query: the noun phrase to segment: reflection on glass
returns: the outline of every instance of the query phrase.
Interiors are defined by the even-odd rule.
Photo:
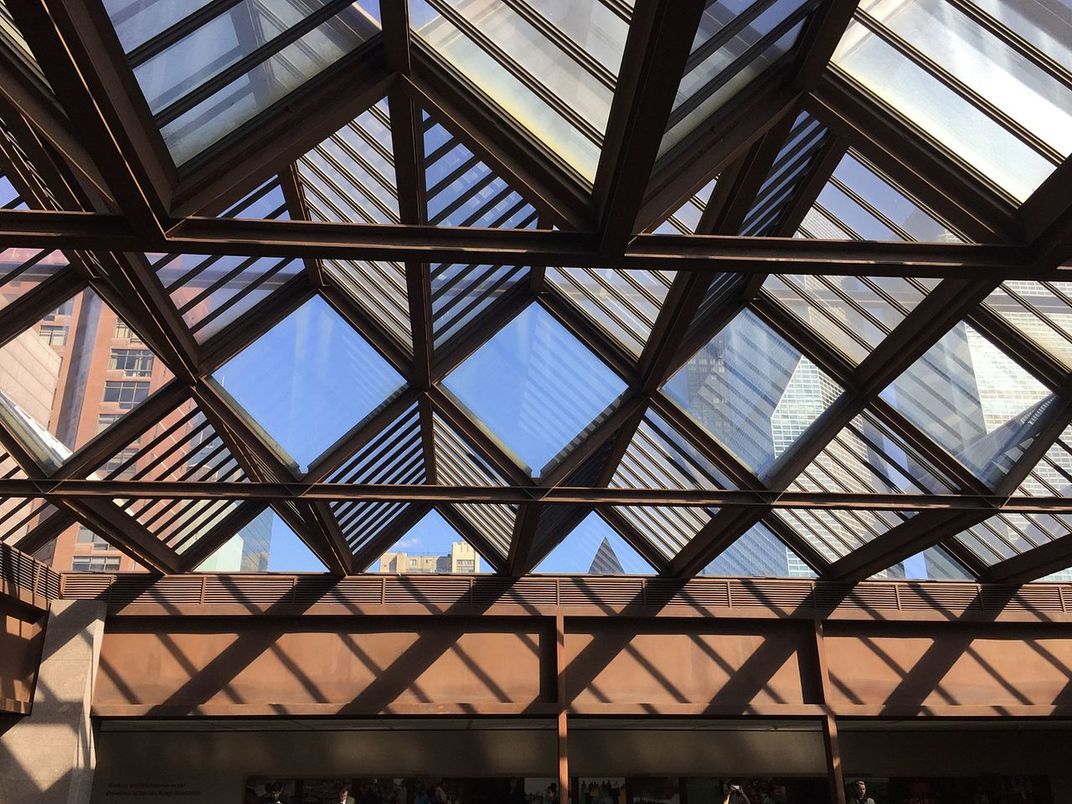
[[[625,389],[625,383],[540,307],[533,303],[446,377],[445,386],[494,433],[537,475],[544,473],[559,454],[608,410]]]
[[[180,166],[342,58],[379,31],[378,2],[354,3],[324,0],[290,0],[268,3],[263,0],[241,0],[237,3],[210,4],[178,4],[168,0],[150,5],[128,0],[107,0],[105,5],[126,52],[137,81],[175,163]]]
[[[628,29],[627,10],[599,0],[577,0],[571,3],[535,4],[523,13],[513,4],[484,0],[409,0],[411,27],[421,40],[588,181],[593,180]]]
[[[141,341],[133,330],[92,291],[86,289],[0,348],[0,401],[42,451],[46,462],[56,465],[173,378],[171,372]]]
[[[948,451],[984,482],[993,484],[1008,471],[1045,422],[1045,414],[1055,397],[1037,380],[971,327],[961,324],[951,330],[907,371],[881,393],[881,397]]]
[[[739,315],[686,363],[663,387],[663,391],[753,471],[760,474],[771,468],[775,461],[840,394],[842,389],[798,350],[772,331],[748,310]]]
[[[709,0],[697,31],[685,72],[677,89],[672,113],[660,147],[660,156],[667,152],[700,126],[729,100],[794,46],[803,27],[801,20],[812,4],[804,0],[756,0],[750,3],[745,0]]]
[[[1068,368],[1072,368],[1072,282],[1038,282],[1026,280],[1007,280],[985,300],[986,307],[999,315],[1019,332]]]
[[[627,542],[597,514],[591,513],[567,535],[535,569],[537,573],[583,574],[594,575],[637,575],[652,574],[653,570]]]
[[[816,573],[792,550],[773,534],[768,527],[761,523],[757,523],[731,544],[706,566],[701,574],[711,576],[740,577],[791,577],[814,578]]]
[[[1026,57],[948,0],[868,0],[861,5],[857,21],[850,25],[832,58],[834,64],[984,176],[1021,203],[1046,179],[1060,160],[1072,151],[1072,90],[1062,80],[1035,61]],[[930,60],[935,68],[921,66],[918,59]],[[912,48],[916,61],[903,51]]]
[[[314,459],[404,385],[404,380],[374,349],[318,296],[306,303],[215,372],[213,376],[244,409],[295,459],[304,471]]]

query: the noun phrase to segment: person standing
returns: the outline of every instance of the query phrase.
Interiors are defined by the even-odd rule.
[[[857,780],[854,786],[853,793],[850,800],[854,804],[875,804],[874,799],[868,796],[866,784],[863,780]]]

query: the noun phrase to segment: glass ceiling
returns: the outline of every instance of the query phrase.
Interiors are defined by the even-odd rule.
[[[1062,0],[977,0],[961,3],[950,0],[863,0],[832,59],[834,66],[887,106],[1014,202],[1024,202],[1072,150],[1072,84],[1068,83],[1072,52],[1072,13]]]
[[[1063,578],[1041,548],[1072,557],[1072,435],[1072,283],[1048,267],[1029,279],[993,268],[1002,238],[1062,224],[1062,201],[1037,191],[1072,152],[1072,8],[1062,0],[862,0],[844,31],[815,31],[817,0],[708,0],[666,118],[608,130],[633,22],[629,0],[408,0],[412,74],[359,86],[358,58],[396,59],[400,31],[382,31],[377,0],[199,0],[189,3],[103,0],[141,114],[176,167],[174,195],[185,203],[202,168],[234,186],[199,213],[223,234],[186,246],[181,219],[161,221],[168,233],[121,253],[10,246],[0,258],[0,479],[39,482],[68,477],[98,483],[94,529],[83,509],[33,497],[0,499],[0,541],[40,545],[58,536],[112,556],[150,542],[172,571],[339,571],[614,575],[689,574],[830,579],[864,555],[860,578],[956,580],[1003,578],[1027,561],[1037,578]],[[960,199],[926,165],[893,165],[849,111],[828,109],[818,81],[835,81],[978,185],[975,199]],[[20,143],[2,120],[0,213],[54,204],[48,181],[84,172],[35,168],[31,158],[63,159],[58,143]],[[268,173],[224,148],[325,86],[338,87],[341,101],[296,124]],[[594,186],[605,141],[628,144],[647,142],[649,186],[626,199]],[[694,259],[730,209],[742,265]],[[629,230],[624,254],[592,223],[619,204],[648,235]],[[31,47],[0,3],[0,42],[44,81]],[[194,495],[182,483],[264,484],[280,496]],[[755,262],[762,249],[825,248],[805,241],[836,241],[819,260]],[[826,75],[799,86],[798,68],[821,40],[829,43]],[[934,293],[949,291],[946,264],[965,300],[933,327]],[[935,494],[952,506],[943,538],[924,543]],[[752,164],[753,145],[777,123],[785,139]],[[312,231],[275,255],[272,231]],[[743,145],[715,160],[705,150],[724,139]],[[176,484],[168,496],[136,492],[148,482]],[[417,245],[429,236],[460,245],[450,252]],[[459,487],[456,499],[421,495],[436,486]],[[569,243],[548,260],[542,243]],[[373,245],[394,258],[363,260]],[[433,69],[450,92],[421,78]],[[505,255],[495,242],[523,243]]]
[[[379,33],[379,1],[325,0],[240,0],[236,2],[145,3],[140,0],[103,0],[145,103],[175,164],[182,166],[277,103]]]

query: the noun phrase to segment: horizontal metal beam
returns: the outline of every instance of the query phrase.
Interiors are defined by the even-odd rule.
[[[847,241],[695,235],[690,236],[643,234],[636,236],[621,254],[600,253],[597,233],[393,225],[389,226],[301,221],[188,218],[162,238],[139,236],[122,216],[64,211],[0,211],[0,247],[27,247],[96,250],[316,258],[542,266],[590,266],[629,269],[751,273],[844,274],[981,279],[1042,278],[1057,279],[1071,275],[1069,270],[1038,271],[1033,249],[1016,245]]]
[[[628,489],[593,487],[484,486],[472,485],[418,485],[270,482],[200,482],[57,479],[41,478],[0,480],[0,497],[40,497],[48,499],[115,497],[204,499],[319,500],[401,501],[435,503],[496,503],[517,504],[535,502],[565,505],[581,504],[597,506],[769,506],[777,508],[853,509],[895,511],[981,511],[991,513],[1072,513],[1072,498],[1060,497],[965,494],[918,495],[701,489]]]

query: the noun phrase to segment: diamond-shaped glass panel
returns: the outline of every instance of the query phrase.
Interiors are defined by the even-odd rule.
[[[172,374],[139,337],[99,296],[87,288],[0,348],[0,402],[17,421],[42,453],[39,457],[47,464],[60,464],[68,455],[107,428],[172,378]]]
[[[653,573],[652,567],[612,528],[597,514],[591,513],[567,535],[534,570],[538,573],[584,574],[593,575],[644,575]]]
[[[761,474],[770,468],[776,460],[842,392],[840,386],[747,309],[726,326],[705,346],[690,358],[663,387],[663,391],[754,472]]]
[[[217,370],[213,376],[253,417],[304,469],[319,455],[404,385],[404,379],[320,297],[314,297]]]
[[[271,508],[265,508],[242,527],[226,542],[196,568],[197,572],[268,572],[273,546],[273,533],[276,527],[285,528]],[[315,568],[322,571],[322,565]]]
[[[871,576],[870,580],[898,580],[902,579],[915,580],[961,581],[974,581],[974,576],[941,545],[926,549]]]
[[[625,390],[625,383],[542,308],[534,304],[529,306],[451,373],[445,381],[446,387],[485,425],[505,443],[536,476],[545,473],[556,457],[608,410]]]
[[[992,484],[1007,472],[1025,447],[1034,439],[1045,420],[1045,413],[1055,398],[1040,382],[974,329],[959,323],[904,373],[881,393],[881,397],[948,451],[983,481]]]
[[[662,223],[653,230],[655,234],[695,234],[705,209],[714,191],[718,178],[717,176],[691,196]]]
[[[487,571],[480,554],[453,529],[440,514],[433,510],[423,517],[369,567],[367,571],[394,574],[475,574]]]

